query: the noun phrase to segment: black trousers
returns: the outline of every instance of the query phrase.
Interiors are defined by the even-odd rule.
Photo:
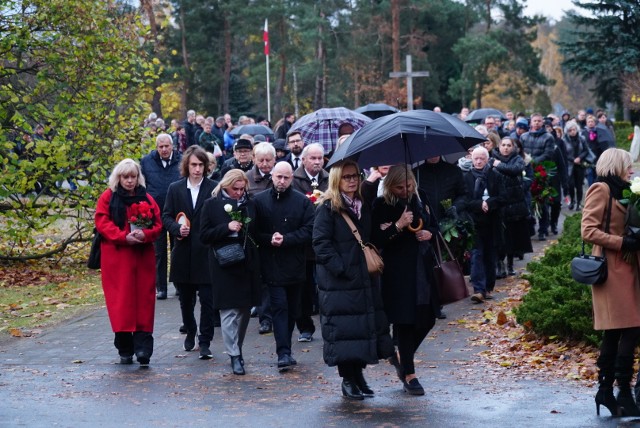
[[[397,346],[400,357],[400,363],[403,368],[406,375],[415,374],[414,357],[416,352],[420,346],[424,339],[435,324],[435,313],[430,305],[421,307],[428,312],[424,317],[427,323],[423,325],[405,324],[393,324],[393,336],[394,342]]]
[[[198,330],[194,312],[196,300],[196,295],[199,297],[201,310],[200,311],[200,334],[198,337],[199,344],[205,344],[209,345],[214,335],[214,324],[213,289],[211,283],[202,284],[180,283],[176,284],[180,291],[179,297],[182,319],[188,333],[195,334]]]
[[[151,356],[153,352],[153,348],[154,340],[151,332],[142,332],[136,331],[138,332],[115,332],[114,344],[118,351],[120,356],[127,357],[143,352]]]
[[[291,355],[291,339],[299,306],[300,296],[300,291],[302,288],[302,284],[293,284],[285,286],[269,286],[270,304],[271,308],[273,331],[276,344],[276,351],[279,358],[285,355]]]
[[[315,260],[307,260],[306,265],[306,281],[301,290],[300,305],[299,317],[296,320],[297,327],[300,333],[309,333],[313,334],[315,331],[315,326],[311,317],[314,312],[314,306],[318,308],[317,299],[317,293],[315,277]]]
[[[155,256],[156,260],[156,290],[159,292],[167,292],[168,255],[167,246],[167,231],[163,227],[162,231],[157,239],[154,243]],[[170,249],[173,249],[174,244],[174,240],[173,236],[169,236]]]
[[[343,378],[352,379],[356,377],[367,365],[363,363],[341,363],[337,365],[338,369],[339,376]]]

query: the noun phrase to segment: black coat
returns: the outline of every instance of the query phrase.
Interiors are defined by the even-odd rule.
[[[140,162],[141,170],[146,182],[146,190],[156,201],[159,207],[164,207],[166,194],[170,184],[177,181],[181,178],[179,167],[182,157],[180,153],[174,150],[169,163],[165,169],[157,150],[153,150],[147,155],[142,158]]]
[[[441,203],[444,200],[450,199],[452,203],[460,214],[464,210],[466,193],[466,188],[463,180],[462,171],[456,166],[441,160],[437,163],[433,164],[426,162],[414,170],[418,183],[418,187],[425,192],[428,200],[435,211],[435,215],[439,220],[445,217],[445,211]]]
[[[317,279],[321,326],[324,343],[324,361],[330,366],[345,363],[357,363],[374,364],[381,358],[388,358],[393,352],[393,345],[389,332],[389,326],[384,311],[381,299],[378,279],[369,276],[363,251],[342,215],[332,210],[330,202],[326,201],[317,208],[313,233],[313,246],[317,259]],[[369,207],[363,204],[361,220],[349,213],[363,240],[368,242],[371,224]]]
[[[232,221],[228,213],[223,209],[226,204],[230,204],[235,212],[237,208],[237,201],[223,198],[220,194],[205,201],[202,214],[201,241],[210,247],[208,255],[211,281],[213,285],[213,298],[216,309],[249,308],[261,304],[260,290],[261,284],[258,251],[250,239],[246,240],[245,252],[246,258],[243,262],[227,267],[221,267],[218,263],[214,253],[215,249],[234,242],[245,243],[245,234],[241,231],[237,237],[232,237],[227,225]],[[248,223],[249,234],[255,240],[256,234],[255,225],[255,205],[250,198],[240,209],[244,216],[254,220]]]
[[[523,219],[529,217],[529,208],[526,201],[523,185],[523,172],[526,166],[523,158],[518,154],[514,152],[509,156],[506,157],[497,152],[492,153],[493,158],[499,160],[501,163],[493,168],[498,172],[498,177],[501,181],[501,187],[504,192],[502,211],[502,217],[504,221],[513,221]]]
[[[383,197],[375,199],[372,216],[372,241],[381,250],[385,266],[382,278],[382,297],[386,313],[390,323],[395,324],[425,325],[432,326],[435,321],[433,317],[439,305],[435,280],[433,273],[435,262],[433,250],[429,241],[418,242],[414,233],[405,229],[399,233],[393,224],[401,217],[406,205],[400,202],[392,206],[387,204]],[[438,232],[437,223],[426,202],[426,195],[421,191],[420,201],[414,196],[409,205],[414,214],[414,227],[420,217],[423,222],[423,228],[430,231],[435,239]],[[383,231],[380,226],[386,223],[393,223]],[[431,311],[425,310],[429,306],[433,307]],[[432,319],[426,318],[430,314]]]
[[[260,193],[254,198],[257,216],[256,224],[261,262],[262,281],[269,285],[279,286],[304,283],[306,278],[305,263],[306,265],[305,247],[311,244],[314,216],[313,205],[306,196],[290,187],[285,192],[279,193],[273,188]],[[276,231],[283,235],[283,241],[280,247],[271,246],[271,238]]]
[[[303,166],[299,168],[293,172],[293,178],[292,187],[302,193],[307,194],[313,192],[314,188],[312,187],[311,182]],[[317,189],[323,192],[327,190],[328,186],[328,180],[329,174],[325,170],[321,170],[317,177],[318,184]]]
[[[202,209],[206,200],[211,197],[211,193],[215,187],[216,183],[206,178],[202,181],[195,208],[192,203],[191,192],[187,187],[187,178],[183,178],[169,186],[162,216],[163,225],[170,235],[176,238],[171,253],[171,265],[169,281],[176,283],[205,284],[210,283],[210,277],[208,263],[207,246],[203,244],[200,238]],[[180,237],[180,225],[176,221],[176,217],[180,211],[184,213],[190,222],[190,234],[186,237]]]
[[[467,191],[467,196],[465,204],[466,211],[471,214],[476,229],[492,229],[496,230],[501,221],[500,214],[500,209],[504,203],[504,194],[502,184],[496,171],[492,168],[489,168],[486,175],[488,195],[487,203],[489,207],[487,214],[482,211],[482,204],[483,200],[481,196],[479,197],[474,196],[475,178],[471,170],[464,173],[464,180]]]

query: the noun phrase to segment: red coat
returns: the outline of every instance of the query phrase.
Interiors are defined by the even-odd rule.
[[[154,223],[151,229],[145,229],[145,244],[132,245],[126,244],[126,235],[130,233],[130,227],[127,222],[123,231],[110,219],[109,204],[113,192],[108,188],[100,197],[97,204],[95,215],[95,222],[98,232],[102,235],[101,252],[101,275],[106,304],[113,332],[133,332],[138,331],[153,332],[156,295],[155,279],[156,273],[154,248],[153,244],[162,231],[161,211],[153,198],[147,194],[154,211]],[[127,219],[129,216],[129,209],[127,209]]]

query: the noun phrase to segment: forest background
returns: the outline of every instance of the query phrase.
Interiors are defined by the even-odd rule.
[[[265,20],[269,22],[271,108],[273,124],[287,111],[299,116],[323,107],[355,107],[376,101],[407,108],[405,79],[389,79],[389,72],[404,71],[404,56],[412,55],[414,71],[429,71],[430,77],[413,79],[415,109],[440,106],[444,112],[458,112],[462,106],[547,112],[602,107],[619,119],[631,119],[640,99],[640,25],[640,3],[619,0],[573,1],[577,9],[557,21],[525,14],[525,1],[512,0],[324,0],[320,1],[266,0],[0,0],[0,236],[0,261],[12,262],[62,256],[86,250],[86,243],[92,236],[92,210],[114,164],[126,157],[138,159],[147,152],[143,119],[152,111],[165,119],[183,119],[188,108],[213,117],[220,114],[266,116],[268,109],[263,33]],[[71,179],[83,184],[73,191],[62,189],[59,184]],[[33,138],[33,129],[38,122],[45,126],[45,139]]]

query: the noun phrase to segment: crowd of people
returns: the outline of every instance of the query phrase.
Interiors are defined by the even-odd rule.
[[[601,175],[593,168],[614,140],[605,116],[525,115],[488,116],[475,128],[487,138],[484,144],[473,147],[454,164],[441,157],[427,159],[414,169],[406,165],[383,165],[364,170],[348,159],[325,170],[327,154],[321,144],[305,142],[302,134],[294,129],[295,116],[287,113],[272,130],[277,139],[269,143],[263,135],[231,135],[234,125],[229,115],[206,118],[190,110],[184,123],[173,121],[167,130],[163,121],[151,114],[146,125],[156,145],[139,163],[127,158],[117,165],[96,210],[96,228],[103,237],[103,288],[121,362],[148,365],[153,349],[153,310],[156,299],[167,299],[167,284],[172,281],[180,301],[185,351],[199,350],[199,359],[212,359],[211,340],[219,325],[233,374],[244,375],[243,341],[254,312],[258,317],[260,335],[273,332],[278,370],[287,371],[297,364],[292,351],[292,336],[297,325],[300,342],[311,341],[316,329],[311,315],[319,313],[325,363],[338,368],[343,396],[359,400],[374,394],[362,374],[367,365],[386,358],[394,367],[405,392],[414,395],[425,394],[415,372],[414,355],[438,318],[446,318],[440,303],[434,269],[437,263],[434,247],[445,221],[460,227],[461,252],[455,255],[461,265],[468,264],[473,303],[480,304],[492,298],[497,279],[516,274],[513,261],[532,251],[531,236],[545,241],[549,233],[556,235],[563,196],[569,209],[581,210],[584,179]],[[361,243],[371,242],[380,249],[385,265],[382,275],[369,275]],[[540,200],[532,187],[538,167],[544,167],[555,196]],[[152,214],[147,226],[141,229],[132,227],[139,203],[148,205]],[[194,317],[196,301],[200,301],[200,320]],[[253,119],[241,117],[237,124],[250,124]]]

